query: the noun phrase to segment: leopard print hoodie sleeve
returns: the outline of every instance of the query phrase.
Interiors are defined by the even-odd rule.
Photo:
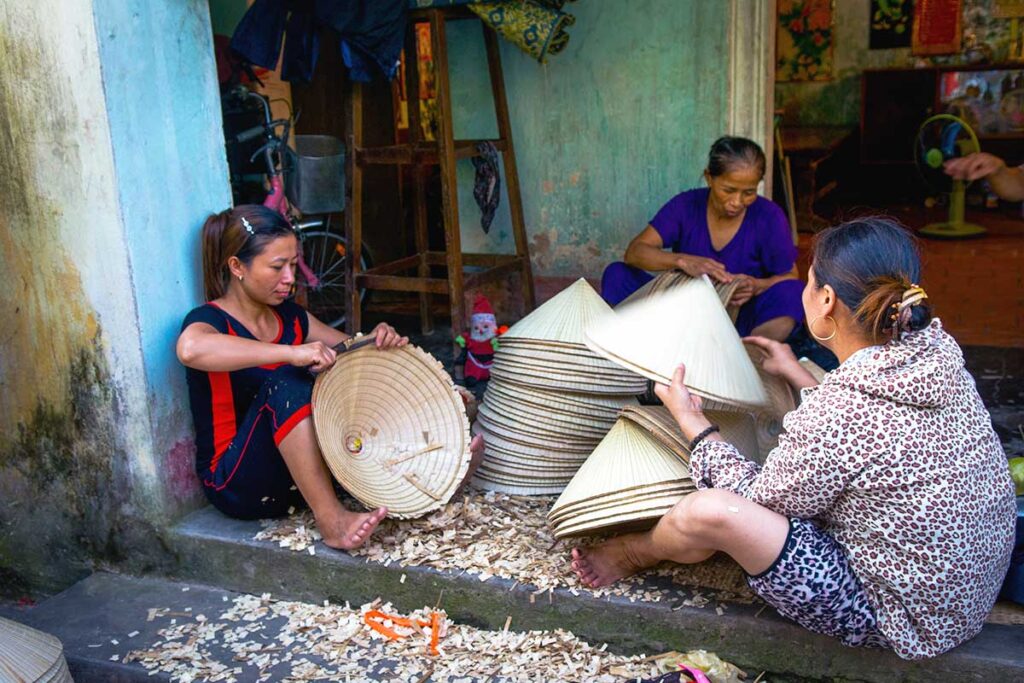
[[[702,442],[691,456],[691,473],[699,488],[727,488],[785,516],[814,520],[843,547],[876,612],[880,628],[899,656],[910,659],[938,655],[976,635],[993,605],[1006,572],[1012,548],[1016,509],[1007,460],[958,347],[936,319],[926,328],[897,342],[862,350],[826,376],[820,386],[804,390],[800,407],[786,416],[779,444],[759,467],[723,441]]]

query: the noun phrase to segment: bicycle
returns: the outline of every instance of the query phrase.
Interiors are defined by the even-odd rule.
[[[345,238],[331,230],[331,211],[341,210],[344,196],[328,198],[322,217],[301,216],[301,208],[292,201],[287,192],[289,174],[296,172],[290,162],[288,142],[293,119],[273,119],[268,99],[240,85],[226,93],[223,99],[225,114],[225,133],[233,195],[236,203],[248,203],[251,192],[247,197],[246,170],[253,171],[258,157],[263,159],[258,192],[267,194],[261,203],[278,212],[292,223],[300,243],[296,297],[310,312],[324,323],[336,328],[344,325],[346,318],[346,300],[348,293],[346,262],[349,256]],[[229,133],[229,112],[233,114],[258,112],[259,122],[233,135]],[[360,271],[369,268],[369,259],[365,246],[360,253]],[[366,289],[361,289],[360,304],[366,299]],[[252,151],[255,141],[262,143]]]

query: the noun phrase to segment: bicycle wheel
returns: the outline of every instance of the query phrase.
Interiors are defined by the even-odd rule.
[[[329,231],[300,231],[301,244],[305,263],[318,280],[314,285],[306,285],[307,306],[309,311],[327,325],[337,328],[345,324],[346,316],[345,304],[348,291],[345,279],[346,261],[349,256],[345,239],[339,235]],[[360,257],[360,269],[365,270],[368,266],[364,252]],[[365,298],[366,290],[360,290],[360,305]]]

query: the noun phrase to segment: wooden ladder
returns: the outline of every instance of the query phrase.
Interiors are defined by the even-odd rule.
[[[421,328],[425,334],[434,330],[429,299],[432,294],[448,294],[454,336],[466,325],[464,291],[518,271],[526,313],[535,307],[535,296],[512,135],[496,33],[482,23],[499,138],[489,140],[501,154],[515,244],[515,254],[462,253],[457,193],[456,160],[478,156],[477,144],[486,140],[454,140],[446,33],[446,20],[476,18],[472,13],[452,8],[433,8],[411,12],[405,45],[409,132],[409,143],[373,148],[363,148],[362,89],[359,83],[352,82],[351,114],[348,118],[350,201],[344,217],[349,254],[361,254],[362,247],[363,167],[376,164],[412,166],[415,254],[361,271],[358,258],[347,258],[348,283],[354,283],[345,302],[349,333],[360,330],[360,289],[419,292]],[[435,71],[438,129],[435,141],[424,140],[420,124],[418,76],[415,23],[429,21]],[[440,166],[445,251],[429,251],[424,167],[434,163]],[[431,266],[446,266],[447,277],[431,277]],[[464,267],[474,268],[474,273],[464,273]],[[416,275],[401,274],[416,269]]]

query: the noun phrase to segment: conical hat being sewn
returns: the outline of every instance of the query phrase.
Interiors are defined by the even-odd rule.
[[[763,405],[767,399],[763,387],[738,335],[707,277],[703,276],[684,283],[663,294],[650,297],[606,316],[586,330],[586,342],[594,351],[657,382],[670,383],[672,375],[680,363],[687,365],[686,382],[689,388],[700,395],[747,405]]]
[[[616,309],[638,302],[642,299],[668,291],[681,284],[694,279],[684,272],[679,270],[662,272],[618,304]],[[739,307],[729,307],[728,304],[740,283],[737,278],[728,283],[712,282],[722,306],[726,307],[731,319],[735,322]]]
[[[388,506],[390,516],[405,518],[420,516],[447,503],[468,471],[470,434],[464,404],[443,366],[425,351],[410,345],[384,351],[369,347],[343,353],[332,368],[318,376],[313,389],[312,407],[317,439],[330,470],[343,487],[367,507]]]
[[[502,341],[521,338],[584,345],[583,329],[594,320],[612,310],[608,305],[585,279],[581,278],[553,297],[517,323],[501,336]]]
[[[61,641],[53,636],[5,618],[0,618],[0,679],[5,680],[47,683],[70,683],[72,679],[63,652]]]
[[[591,500],[598,496],[676,481],[689,481],[689,468],[674,453],[635,424],[620,418],[608,434],[595,449],[560,496],[553,507],[560,508],[585,500]]]

